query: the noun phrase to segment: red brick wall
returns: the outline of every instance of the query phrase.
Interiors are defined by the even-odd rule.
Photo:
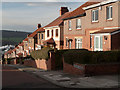
[[[120,67],[120,64],[100,64],[102,65],[98,64],[96,65],[86,65],[85,68],[85,74],[96,75],[100,75],[113,74],[118,74],[118,70],[120,69],[119,65]]]
[[[119,68],[120,64],[101,64],[91,65],[77,64],[81,67],[83,67],[83,69],[80,69],[76,68],[72,65],[68,64],[63,61],[63,71],[68,73],[78,75],[84,75],[84,76],[88,75],[86,76],[91,75],[101,75],[114,74],[118,74],[120,67]]]
[[[12,60],[11,59],[10,64],[17,64],[16,59]]]
[[[120,33],[118,33],[113,35],[112,34],[111,38],[112,50],[119,49],[120,49]]]
[[[76,69],[78,68],[73,67],[73,65],[68,64],[63,61],[63,71],[71,74],[78,75],[84,75],[84,70]]]

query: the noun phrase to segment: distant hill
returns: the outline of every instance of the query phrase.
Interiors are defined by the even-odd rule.
[[[27,37],[27,34],[32,34],[29,32],[15,31],[2,30],[2,46],[7,45],[16,45]]]

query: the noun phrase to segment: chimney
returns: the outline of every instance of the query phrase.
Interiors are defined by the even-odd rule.
[[[61,7],[60,12],[60,16],[67,12],[69,12],[68,8],[66,7]]]
[[[38,24],[38,28],[41,28],[41,24]]]

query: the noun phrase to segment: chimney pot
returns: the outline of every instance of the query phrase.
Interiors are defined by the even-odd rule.
[[[41,24],[38,24],[38,28],[41,28]]]
[[[67,12],[69,12],[68,8],[66,7],[61,7],[60,12],[60,16]]]

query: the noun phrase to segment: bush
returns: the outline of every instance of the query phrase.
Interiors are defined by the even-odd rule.
[[[73,65],[74,63],[87,64],[94,64],[109,63],[115,63],[120,62],[119,59],[120,61],[120,51],[109,51],[99,52],[85,51],[78,51],[74,52],[72,51],[68,51],[70,52],[66,52],[63,54],[65,62]]]
[[[46,61],[49,57],[49,52],[48,54],[49,50],[53,50],[51,48],[47,47],[43,48],[41,50],[37,50],[30,53],[32,57],[32,58],[37,59],[46,59]]]
[[[62,58],[64,53],[68,52],[72,52],[73,53],[77,51],[89,51],[85,49],[66,49],[64,50],[57,50],[55,53],[55,61],[56,69],[62,69],[63,67],[63,63]],[[72,54],[71,53],[71,55],[72,55]]]

